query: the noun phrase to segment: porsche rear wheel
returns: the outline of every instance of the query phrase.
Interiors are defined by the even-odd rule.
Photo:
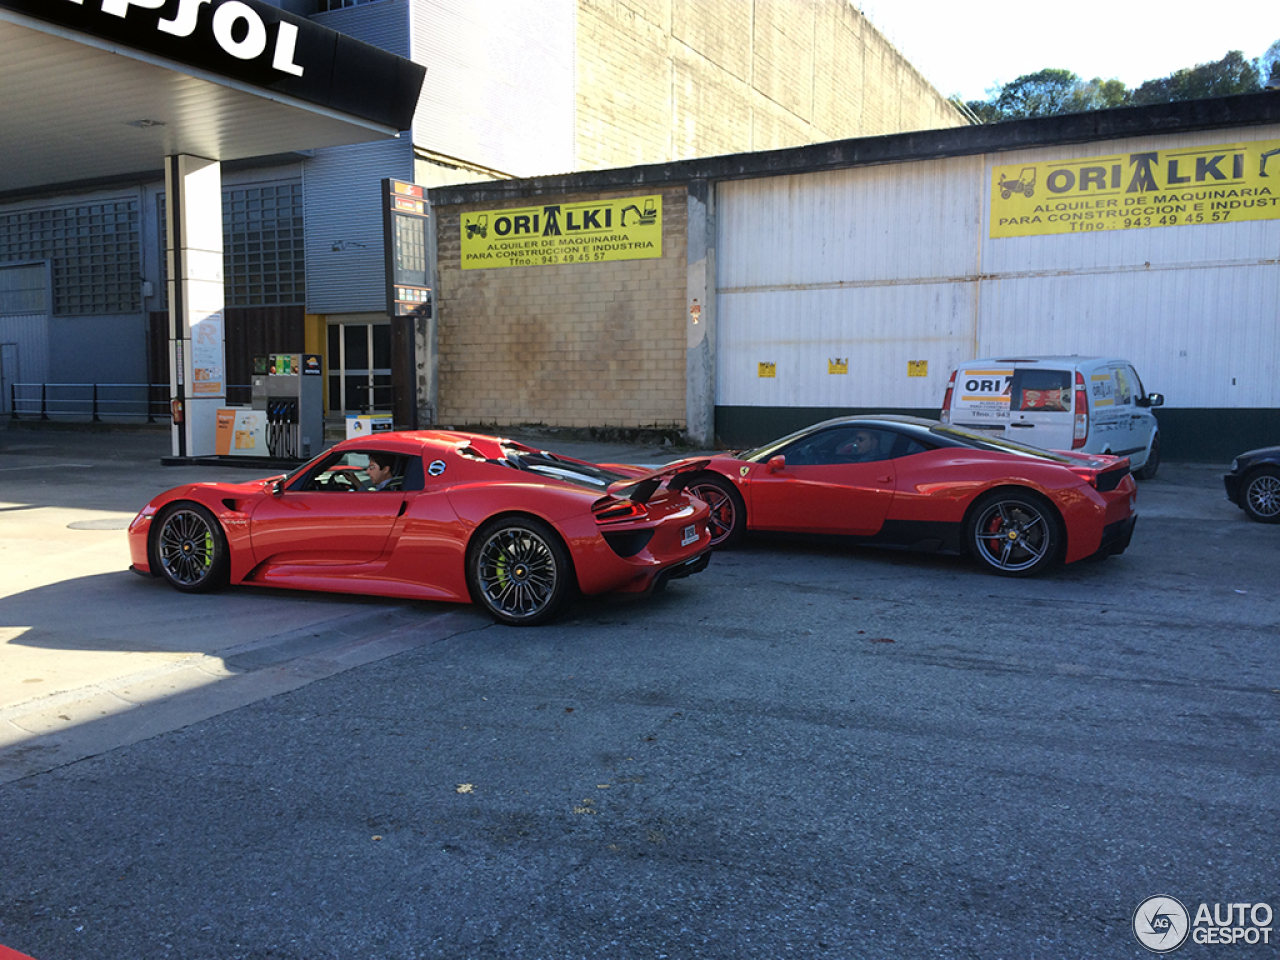
[[[994,492],[981,499],[972,509],[966,529],[966,541],[970,551],[990,572],[1005,576],[1022,577],[1038,574],[1058,560],[1064,540],[1056,513],[1040,498],[1032,494],[1009,490]]]
[[[1263,467],[1251,473],[1243,487],[1242,506],[1247,516],[1256,521],[1266,523],[1280,523],[1280,470],[1272,467]]]
[[[229,553],[224,533],[211,512],[198,504],[182,503],[167,507],[154,522],[152,538],[152,554],[159,573],[172,587],[184,592],[207,592],[224,586],[229,578]]]
[[[741,496],[730,481],[716,474],[703,474],[686,486],[687,492],[707,503],[711,511],[708,521],[712,548],[730,548],[740,541],[744,533],[746,522],[745,506]]]
[[[486,523],[476,534],[468,551],[467,566],[468,585],[474,601],[485,609],[499,622],[516,626],[537,625],[552,619],[561,609],[573,592],[573,569],[568,553],[557,534],[546,524],[534,518],[508,517]]]

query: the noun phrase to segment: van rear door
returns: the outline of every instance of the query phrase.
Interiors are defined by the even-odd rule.
[[[1074,392],[1072,370],[1021,366],[1014,369],[1010,384],[1008,428],[1006,434],[1009,438],[1045,449],[1072,449]]]
[[[1014,371],[1013,366],[993,365],[983,365],[957,369],[952,396],[950,415],[950,423],[969,429],[995,433],[1004,436],[1010,413],[1009,393]]]

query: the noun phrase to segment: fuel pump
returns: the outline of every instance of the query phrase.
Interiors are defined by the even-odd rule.
[[[324,439],[322,372],[321,358],[317,355],[303,354],[275,354],[255,359],[252,406],[266,414],[265,440],[269,456],[281,459],[308,459],[320,451]]]

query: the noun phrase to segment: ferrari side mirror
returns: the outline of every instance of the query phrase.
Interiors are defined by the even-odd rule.
[[[278,498],[282,496],[284,492],[284,478],[280,478],[275,481],[272,486],[272,495]]]
[[[784,469],[786,465],[786,459],[784,455],[777,455],[767,460],[766,468],[769,473],[777,473]]]

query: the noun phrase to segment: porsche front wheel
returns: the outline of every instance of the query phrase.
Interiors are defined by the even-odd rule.
[[[175,504],[161,513],[153,527],[152,554],[159,573],[170,585],[183,592],[204,592],[214,590],[226,584],[229,573],[229,553],[224,533],[211,512],[197,504]]]
[[[708,522],[712,548],[728,548],[734,546],[742,537],[746,523],[745,506],[741,496],[730,481],[716,474],[706,474],[692,481],[686,488],[687,492],[707,503],[711,510]]]
[[[571,595],[573,587],[573,570],[567,551],[557,534],[546,524],[533,518],[509,517],[492,521],[481,528],[473,539],[467,558],[468,587],[475,602],[486,609],[497,621],[510,625],[521,626],[545,623],[557,614]]]
[[[1056,513],[1043,501],[1034,495],[1015,491],[996,491],[979,501],[972,510],[966,529],[966,541],[970,551],[990,571],[1001,575],[1021,577],[1039,573],[1056,561],[1062,549],[1063,539]]]

